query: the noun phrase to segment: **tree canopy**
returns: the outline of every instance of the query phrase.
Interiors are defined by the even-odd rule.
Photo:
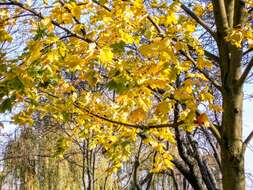
[[[113,1],[101,0],[55,0],[31,1],[0,0],[0,41],[2,45],[0,51],[0,66],[1,78],[0,82],[1,112],[11,111],[14,107],[18,107],[18,112],[12,118],[17,125],[36,126],[38,121],[44,120],[40,125],[47,127],[60,126],[69,129],[68,135],[63,135],[58,142],[55,154],[62,157],[71,145],[73,136],[79,140],[90,138],[89,150],[101,146],[107,159],[110,164],[106,171],[112,173],[117,172],[136,150],[136,145],[143,144],[156,153],[154,161],[149,167],[150,173],[161,173],[178,166],[174,159],[183,157],[179,142],[182,137],[177,137],[178,129],[190,134],[201,128],[210,132],[221,147],[221,171],[224,179],[223,190],[244,188],[244,180],[239,177],[241,181],[232,188],[228,181],[238,172],[244,174],[242,157],[247,144],[252,137],[253,133],[243,142],[241,133],[242,95],[242,87],[249,74],[253,64],[251,51],[253,38],[252,28],[253,4],[251,0],[169,1],[117,0]],[[238,158],[240,163],[239,170],[226,170],[229,164],[238,162]]]

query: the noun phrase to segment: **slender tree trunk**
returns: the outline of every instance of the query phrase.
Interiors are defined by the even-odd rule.
[[[82,154],[82,181],[83,189],[85,190],[86,189],[85,174],[85,151],[86,145],[85,144],[85,140],[83,141]]]
[[[221,144],[221,160],[222,164],[223,184],[223,190],[245,190],[244,157],[242,151],[243,144],[242,141],[242,107],[243,99],[242,90],[238,89],[237,91],[229,94],[224,94],[223,99],[224,108],[223,117],[222,143]]]
[[[245,188],[244,156],[243,154],[242,123],[243,96],[243,89],[241,84],[238,84],[241,74],[241,62],[242,54],[241,50],[232,45],[228,44],[228,52],[227,56],[228,58],[226,63],[223,62],[224,67],[222,79],[223,87],[223,114],[222,118],[221,141],[221,159],[223,179],[223,190],[244,190]]]
[[[223,176],[222,185],[224,190],[245,190],[245,184],[244,161],[242,134],[242,119],[243,91],[242,84],[238,83],[241,76],[242,56],[242,52],[241,48],[231,44],[231,42],[226,41],[226,37],[228,34],[230,29],[232,29],[236,26],[242,26],[242,19],[244,3],[236,0],[212,0],[214,7],[214,13],[217,32],[216,39],[219,52],[219,62],[221,71],[222,91],[223,109],[221,133],[221,143],[220,145],[221,149],[220,153],[221,157],[221,171]]]

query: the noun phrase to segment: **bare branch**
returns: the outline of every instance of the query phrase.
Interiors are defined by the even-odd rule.
[[[219,57],[216,55],[206,50],[204,50],[204,53],[206,57],[214,61],[214,62],[218,62],[219,61]]]
[[[207,22],[206,24],[204,20],[203,20],[191,10],[188,7],[181,3],[181,8],[192,18],[205,29],[209,32],[214,39],[216,39],[216,34],[207,24]]]
[[[243,143],[243,152],[245,152],[246,148],[249,143],[253,138],[253,131],[251,131],[251,132],[248,136]]]
[[[252,57],[249,63],[248,63],[239,80],[238,83],[239,86],[243,85],[243,84],[248,76],[248,75],[250,72],[253,66],[253,59]]]
[[[91,1],[98,5],[102,7],[108,11],[111,12],[111,9],[106,6],[102,4],[98,1],[97,0],[93,0]]]
[[[244,52],[243,51],[243,56],[244,56],[251,52],[252,50],[253,52],[253,48],[249,48],[249,49]]]
[[[148,15],[147,18],[152,24],[156,29],[161,36],[164,32],[163,31],[158,24],[154,21],[150,15]]]

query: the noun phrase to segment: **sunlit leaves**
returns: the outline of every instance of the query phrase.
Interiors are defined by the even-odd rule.
[[[155,112],[159,115],[162,115],[167,114],[171,107],[171,105],[167,102],[161,102],[157,105],[156,110]]]
[[[221,107],[213,104],[213,97],[209,91],[208,80],[199,70],[210,71],[213,67],[213,63],[205,57],[203,48],[198,41],[192,34],[197,31],[197,24],[185,15],[180,13],[180,4],[177,0],[172,3],[166,2],[152,2],[150,8],[141,0],[136,1],[99,1],[100,5],[91,1],[86,1],[80,4],[73,1],[55,3],[44,13],[34,19],[24,18],[27,27],[31,34],[31,38],[24,43],[25,50],[17,60],[19,60],[19,67],[1,67],[2,71],[6,77],[1,83],[2,94],[1,111],[10,110],[16,102],[24,103],[21,113],[15,117],[15,121],[21,125],[28,123],[32,126],[32,119],[37,117],[41,119],[49,115],[52,121],[68,128],[71,133],[77,140],[92,139],[90,143],[90,149],[94,149],[100,145],[103,149],[103,154],[110,162],[109,172],[116,172],[122,165],[122,161],[126,161],[134,151],[133,147],[139,142],[139,134],[144,132],[147,136],[142,142],[152,150],[158,152],[152,172],[160,172],[173,167],[169,150],[166,144],[175,144],[174,132],[168,128],[160,129],[148,129],[144,131],[127,127],[120,124],[125,123],[131,126],[156,125],[173,122],[175,103],[183,106],[178,112],[179,120],[185,123],[181,128],[191,132],[198,125],[205,125],[209,120],[203,116],[196,116],[199,105],[204,104],[213,110],[220,111]],[[252,38],[249,27],[239,34],[232,32],[228,39],[232,43],[241,43],[246,38],[249,43]],[[63,137],[58,141],[56,149],[57,154],[62,155],[69,146],[69,138]],[[11,37],[4,26],[0,30],[0,42],[11,41]],[[202,16],[205,11],[201,5],[196,5],[192,9],[198,16]],[[186,59],[182,52],[192,53],[196,65],[190,60]]]
[[[0,29],[0,42],[2,42],[6,41],[11,42],[12,41],[12,37],[9,33],[8,35],[8,32],[1,28]]]
[[[75,18],[80,19],[81,13],[81,7],[76,4],[77,3],[72,2],[70,3],[69,3],[65,5]]]
[[[133,110],[129,115],[128,119],[132,122],[135,123],[142,122],[146,119],[147,115],[147,113],[142,109],[144,108],[138,108],[134,110]]]
[[[226,39],[236,46],[237,47],[241,47],[241,44],[243,39],[243,35],[241,31],[237,31],[235,30],[233,31],[228,35]]]
[[[99,57],[101,62],[104,64],[110,63],[113,59],[113,52],[112,52],[110,47],[105,47],[107,46],[103,47],[100,51]]]
[[[230,29],[228,32],[228,34],[225,39],[229,42],[234,45],[238,48],[241,48],[242,44],[244,40],[248,40],[249,43],[253,38],[252,32],[252,28],[251,25],[247,24],[242,28],[238,29]]]
[[[193,8],[195,9],[193,9],[195,13],[199,16],[203,16],[202,15],[204,12],[204,7],[202,5],[198,4]]]

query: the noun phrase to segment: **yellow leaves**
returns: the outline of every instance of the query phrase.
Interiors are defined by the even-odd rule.
[[[110,47],[106,46],[104,47],[100,50],[100,52],[99,57],[100,61],[104,64],[112,62],[113,58],[113,54],[114,56],[113,52],[112,52]]]
[[[134,3],[134,7],[137,8],[141,8],[143,5],[143,1],[141,0],[135,0]]]
[[[253,39],[248,39],[248,48],[253,48]]]
[[[155,75],[162,71],[163,71],[164,65],[164,63],[162,62],[157,63],[159,64],[154,63],[149,66],[148,68],[149,69],[145,71],[146,73],[151,75]]]
[[[247,0],[244,2],[250,6],[253,6],[253,1],[251,0]]]
[[[158,39],[154,39],[152,43],[147,45],[146,44],[141,46],[139,49],[139,50],[143,56],[148,57],[154,57],[160,54],[165,53],[168,58],[170,57],[171,50],[170,47],[170,39],[168,38],[163,38],[165,39],[156,38]]]
[[[144,112],[143,108],[138,108],[136,109],[129,114],[128,118],[130,122],[135,123],[143,122],[147,117],[147,115],[145,111]]]
[[[171,105],[167,102],[160,102],[157,106],[155,111],[158,115],[162,115],[167,114],[171,107]]]
[[[209,119],[203,114],[196,118],[196,110],[201,102],[208,104],[209,108],[216,111],[221,110],[218,106],[210,105],[212,98],[206,89],[201,91],[206,83],[206,79],[202,74],[194,73],[192,63],[181,58],[179,51],[188,51],[188,46],[192,47],[191,51],[197,60],[197,66],[201,69],[212,69],[212,64],[205,56],[200,43],[190,33],[196,31],[196,25],[194,21],[180,12],[176,12],[179,8],[179,1],[174,1],[173,5],[167,2],[157,1],[153,5],[158,7],[164,14],[153,14],[153,20],[164,30],[163,37],[159,35],[153,24],[147,19],[147,13],[151,13],[149,9],[145,10],[143,0],[133,1],[98,1],[113,10],[110,12],[90,1],[85,1],[83,8],[72,1],[66,1],[64,7],[57,3],[45,13],[37,28],[41,29],[42,33],[37,32],[39,40],[32,41],[28,46],[28,55],[24,55],[27,65],[39,65],[43,71],[34,69],[34,73],[46,72],[37,78],[20,74],[20,79],[31,94],[37,95],[42,89],[47,90],[61,100],[57,100],[45,94],[47,107],[42,111],[43,106],[39,105],[37,110],[46,114],[52,114],[55,119],[72,123],[77,117],[83,119],[77,123],[85,132],[83,137],[88,138],[94,134],[97,138],[91,146],[102,145],[108,153],[110,149],[115,153],[110,152],[105,156],[116,157],[122,162],[124,154],[115,148],[122,141],[132,145],[136,143],[140,130],[129,130],[125,127],[120,127],[87,114],[88,113],[73,106],[73,102],[98,115],[119,122],[156,125],[170,123],[173,115],[172,110],[175,101],[169,98],[174,98],[185,106],[188,111],[180,110],[180,119],[187,123],[186,131],[191,131],[197,126],[194,120],[199,124],[206,123]],[[166,152],[167,148],[165,142],[175,143],[173,132],[167,128],[158,130],[149,129],[145,131],[150,137],[145,140],[151,148],[159,153],[153,172],[165,170],[172,167],[171,159]],[[97,43],[87,43],[73,35],[59,41],[59,37],[65,37],[63,30],[54,28],[52,21],[68,29],[73,33],[96,42]],[[157,103],[158,98],[154,96],[152,89],[166,92],[159,95],[163,102]],[[62,109],[75,116],[71,119],[62,115],[56,115]],[[197,15],[202,15],[204,11],[202,7],[198,5],[193,9]],[[182,80],[179,88],[174,87],[175,81],[178,76]],[[49,83],[47,87],[36,86],[40,81]],[[118,162],[114,162],[116,170],[122,165]],[[83,36],[81,30],[85,28],[88,34]],[[80,19],[81,24],[77,24],[73,17]],[[27,60],[32,61],[39,61],[34,64],[30,64]],[[113,81],[110,86],[107,86],[108,81]],[[130,48],[135,46],[140,49],[136,50]],[[0,34],[0,38],[9,39]],[[136,39],[141,39],[139,45]],[[53,34],[59,36],[54,38]],[[250,36],[250,31],[246,34]],[[70,75],[75,77],[70,79]]]
[[[209,4],[208,2],[207,9],[209,12],[213,11],[213,5],[211,1]]]
[[[5,41],[10,42],[12,41],[12,36],[7,32],[5,28],[5,24],[7,24],[5,20],[8,20],[9,14],[8,10],[4,9],[1,9],[0,12],[0,43]]]
[[[168,15],[167,16],[165,20],[165,25],[176,24],[177,24],[177,19],[174,13],[173,12]]]
[[[211,69],[213,65],[211,61],[202,57],[199,57],[197,61],[197,66],[201,69],[202,69],[206,68]]]
[[[200,96],[200,100],[205,101],[207,101],[212,102],[214,98],[212,94],[211,94],[205,90],[203,90],[202,92],[201,90]]]
[[[69,3],[65,5],[70,11],[75,18],[80,19],[81,13],[81,7],[76,4],[77,3],[72,2],[70,3]]]
[[[166,170],[171,169],[174,167],[174,164],[170,161],[174,158],[166,152],[162,153],[164,154],[159,154],[159,155],[155,157],[155,162],[152,169],[149,171],[153,173],[158,173]]]
[[[2,28],[0,28],[0,42],[5,42],[3,41],[11,42],[12,40],[12,36]]]
[[[180,120],[184,121],[186,124],[193,124],[195,119],[196,114],[195,111],[188,109],[185,110],[181,112],[180,113]]]
[[[244,37],[242,31],[238,30],[233,30],[225,37],[225,41],[226,40],[237,47],[240,48],[241,46],[242,41]]]
[[[139,49],[139,50],[141,53],[143,55],[147,57],[151,57],[153,54],[152,46],[148,45],[142,45]]]
[[[34,122],[32,118],[30,117],[29,113],[22,111],[20,113],[12,117],[12,118],[15,123],[20,125],[21,126],[22,126],[29,124],[27,125],[32,126]]]
[[[196,15],[200,16],[204,13],[204,9],[202,5],[198,4],[193,8],[195,9],[193,9],[196,14]]]
[[[79,57],[81,56],[75,55],[73,55],[69,54],[65,59],[64,61],[67,66],[71,67],[75,67],[79,65],[82,65],[83,60]]]
[[[54,28],[54,25],[53,25],[50,17],[45,17],[45,18],[41,20],[41,23],[42,27],[46,29],[50,32],[52,32]]]
[[[222,112],[222,110],[223,110],[221,106],[219,105],[210,104],[209,107],[210,109],[216,112]]]
[[[86,93],[83,92],[83,94],[82,92],[78,99],[79,103],[83,106],[86,106],[90,104],[92,100],[92,98],[93,98],[91,93],[90,92]]]
[[[70,12],[69,14],[69,12],[66,8],[62,7],[61,7],[58,3],[56,7],[55,5],[55,7],[52,11],[52,13],[50,17],[52,19],[57,19],[55,20],[59,23],[69,24],[72,23],[73,19],[74,14],[73,16],[72,14],[74,13],[77,16],[81,16],[79,15],[78,15],[78,11],[75,10],[76,8],[71,9]],[[68,5],[68,6],[72,8],[72,4]]]
[[[146,112],[147,112],[149,108],[151,103],[148,97],[138,97],[137,102],[137,103],[141,108],[142,106],[142,109]]]
[[[133,40],[132,36],[128,34],[128,33],[121,30],[120,29],[120,33],[122,41],[126,43],[133,43],[134,40]]]
[[[67,47],[65,45],[62,41],[58,41],[57,46],[58,52],[61,57],[65,57],[65,56],[68,51]]]
[[[225,38],[225,40],[229,42],[233,45],[234,45],[238,48],[241,48],[244,43],[243,42],[247,40],[249,48],[252,46],[253,34],[252,26],[248,23],[242,26],[244,27],[238,26],[234,29],[230,29],[228,32],[228,34]]]
[[[184,25],[184,28],[187,32],[191,33],[195,31],[196,29],[196,25],[194,23],[188,22]]]
[[[82,33],[81,30],[85,28],[83,24],[75,24],[75,26],[73,28],[73,32],[78,33]]]
[[[200,73],[187,73],[186,77],[187,75],[187,78],[200,79],[204,81],[208,81],[204,75]],[[195,83],[193,79],[193,84],[198,83],[197,80]]]
[[[8,10],[3,8],[1,8],[0,13],[0,18],[3,19],[7,19],[9,16],[10,15]]]
[[[62,22],[66,24],[70,24],[72,21],[72,15],[68,13],[63,13],[61,19]]]
[[[83,79],[87,80],[89,85],[93,87],[95,87],[95,86],[97,83],[98,79],[96,73],[93,71],[89,72],[88,72],[82,76],[82,80]]]
[[[109,24],[114,21],[113,20],[111,17],[109,17],[105,16],[104,18],[103,16],[103,21],[105,24]]]
[[[152,89],[153,87],[153,89],[160,88],[164,88],[168,86],[168,81],[167,80],[155,79],[151,80],[153,79],[146,81],[146,84],[150,85]]]
[[[56,36],[49,36],[51,37],[47,37],[44,41],[45,44],[47,45],[51,45],[51,44],[56,42],[60,39]]]
[[[54,51],[49,52],[46,57],[48,61],[52,63],[53,62],[57,61],[59,58],[58,51],[57,53],[55,49]]]
[[[192,94],[193,90],[193,86],[191,85],[191,81],[190,80],[186,80],[184,84],[185,84],[183,88],[184,91],[188,94]]]
[[[32,62],[38,59],[41,55],[42,45],[40,41],[31,41],[28,43],[28,47],[30,47],[30,58],[29,56],[28,61]]]
[[[62,92],[71,92],[75,90],[75,88],[69,84],[67,83],[63,83],[61,86]],[[59,92],[59,91],[58,90],[58,92]]]
[[[32,89],[30,88],[34,87],[34,79],[28,75],[26,75],[28,74],[24,72],[24,73],[20,75],[20,77],[23,83],[26,87]]]

